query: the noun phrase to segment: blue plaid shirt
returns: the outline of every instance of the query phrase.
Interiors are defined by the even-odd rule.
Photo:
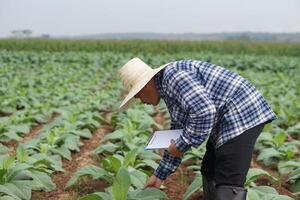
[[[164,100],[171,116],[171,129],[184,129],[181,137],[176,140],[176,145],[177,149],[184,153],[192,146],[197,147],[210,136],[217,149],[223,144],[247,130],[262,123],[268,123],[275,119],[276,116],[263,97],[252,84],[236,73],[210,63],[196,60],[179,60],[171,63],[163,70],[158,73],[155,77],[156,86],[161,96]],[[154,173],[155,176],[163,180],[176,170],[181,162],[181,158],[172,156],[165,150],[163,157]]]

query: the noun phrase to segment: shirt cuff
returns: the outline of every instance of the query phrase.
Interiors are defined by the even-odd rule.
[[[181,135],[180,137],[176,139],[175,144],[176,148],[181,152],[184,153],[190,149],[191,145],[190,145],[184,141],[183,137]]]
[[[154,171],[153,175],[154,175],[158,178],[162,180],[165,180],[170,174],[174,173],[180,164],[182,160],[182,158],[180,157],[176,157],[172,155],[166,150],[164,152],[163,158],[160,160],[159,165],[155,171]]]

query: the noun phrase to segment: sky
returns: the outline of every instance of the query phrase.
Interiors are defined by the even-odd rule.
[[[144,32],[171,33],[205,33],[249,31],[254,32],[300,32],[300,0],[188,0],[0,0],[0,37],[6,37],[10,36],[12,30],[30,29],[35,34],[41,34],[46,33],[52,36],[64,36],[68,35],[72,36],[105,33]]]

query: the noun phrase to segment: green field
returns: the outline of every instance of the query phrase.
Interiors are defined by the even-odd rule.
[[[146,105],[138,104],[122,114],[116,111],[124,95],[121,82],[117,72],[120,67],[133,57],[139,57],[152,67],[157,67],[165,63],[181,59],[196,59],[214,63],[237,72],[252,82],[267,100],[279,118],[266,127],[257,142],[250,170],[247,177],[248,199],[299,199],[300,185],[300,161],[299,157],[300,143],[300,44],[293,44],[262,42],[258,43],[235,41],[218,42],[154,41],[93,41],[19,40],[0,40],[0,199],[118,199],[164,199],[167,195],[168,199],[202,199],[202,180],[198,174],[205,149],[203,144],[197,149],[193,149],[187,153],[181,166],[160,191],[153,189],[141,190],[145,182],[156,167],[162,153],[145,151],[144,147],[150,134],[156,129],[168,129],[170,123],[168,113],[163,102],[155,108]]]

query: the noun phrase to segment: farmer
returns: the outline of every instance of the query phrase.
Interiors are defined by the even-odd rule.
[[[120,106],[120,111],[127,109],[136,97],[146,104],[157,105],[162,97],[171,116],[171,129],[183,129],[183,133],[178,139],[171,141],[168,149],[164,151],[164,155],[157,168],[144,187],[154,187],[159,188],[165,179],[177,169],[185,152],[189,150],[191,146],[197,147],[207,139],[206,150],[202,163],[201,172],[203,179],[204,200],[245,200],[247,191],[244,187],[245,179],[250,166],[254,145],[265,124],[277,118],[265,100],[252,84],[239,75],[222,67],[206,62],[195,60],[182,60],[169,63],[154,69],[150,67],[138,58],[133,58],[124,65],[119,71],[122,81],[129,92]]]

